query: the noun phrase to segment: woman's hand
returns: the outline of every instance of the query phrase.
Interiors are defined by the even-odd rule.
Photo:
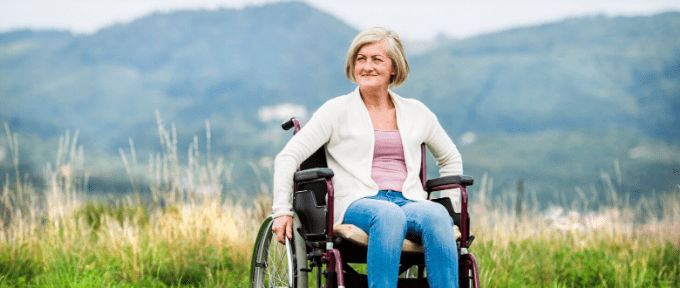
[[[293,220],[292,216],[285,215],[274,218],[274,222],[272,228],[273,232],[277,234],[278,243],[285,244],[284,234],[287,238],[292,239],[293,234],[292,227]]]

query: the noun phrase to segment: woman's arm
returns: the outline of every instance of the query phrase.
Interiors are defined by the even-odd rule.
[[[438,121],[435,115],[432,112],[429,118],[431,130],[425,143],[427,147],[434,157],[438,166],[440,167],[440,176],[459,175],[463,174],[462,158],[456,146]]]
[[[291,196],[293,192],[293,175],[303,161],[309,157],[317,150],[328,141],[330,135],[328,127],[323,126],[330,124],[328,119],[320,119],[325,115],[319,112],[320,108],[312,117],[307,125],[295,135],[275,158],[274,169],[273,198],[272,217],[275,218],[272,228],[273,232],[277,235],[278,242],[285,243],[284,237],[291,238],[293,233],[292,228],[293,219],[292,218],[293,212],[291,203]]]
[[[310,156],[323,145],[328,142],[330,136],[331,124],[325,105],[315,112],[309,122],[293,137],[276,157],[274,163],[273,199],[272,214],[274,218],[284,215],[293,216],[291,201],[291,197],[293,190],[293,176],[300,164]]]
[[[426,145],[434,157],[440,169],[440,176],[463,175],[462,157],[454,143],[441,126],[433,112],[431,115],[431,128],[429,136],[425,142]],[[441,191],[440,196],[445,196],[451,198],[455,211],[461,211],[460,199],[460,191],[456,189]]]

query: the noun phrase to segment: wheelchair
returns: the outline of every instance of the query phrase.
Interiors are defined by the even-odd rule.
[[[273,220],[271,216],[265,219],[257,236],[251,261],[250,282],[253,288],[271,288],[275,287],[300,288],[312,287],[339,288],[351,288],[368,287],[367,275],[358,273],[350,264],[366,263],[368,237],[367,233],[353,225],[344,224],[333,227],[334,194],[332,181],[333,171],[327,168],[324,147],[322,147],[302,163],[299,170],[294,176],[295,189],[293,200],[293,239],[286,238],[285,245],[278,243],[276,236],[272,231]],[[420,176],[423,186],[430,196],[430,200],[444,205],[454,221],[457,239],[459,270],[459,284],[460,288],[479,287],[479,280],[476,257],[468,250],[475,237],[469,234],[470,219],[467,209],[467,186],[473,185],[474,179],[469,176],[447,176],[426,181],[425,145],[421,144],[422,158]],[[422,245],[405,239],[400,260],[398,287],[428,287]],[[432,192],[445,190],[460,188],[461,203],[461,212],[456,214],[450,197],[431,198]],[[295,127],[294,134],[301,129],[298,120],[292,118],[281,125],[285,131]]]

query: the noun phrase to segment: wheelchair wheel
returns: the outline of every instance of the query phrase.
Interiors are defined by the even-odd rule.
[[[261,226],[258,234],[253,253],[251,265],[251,287],[256,288],[272,288],[276,287],[299,288],[307,288],[307,273],[301,269],[307,269],[306,250],[304,242],[299,234],[295,232],[292,241],[287,241],[286,245],[278,243],[276,236],[271,230],[273,223],[273,218],[268,217]],[[293,230],[296,231],[300,224],[296,216],[293,220]]]

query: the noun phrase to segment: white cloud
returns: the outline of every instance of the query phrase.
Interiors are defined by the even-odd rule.
[[[413,40],[430,39],[441,33],[453,37],[462,38],[515,27],[532,25],[559,20],[570,17],[600,14],[613,15],[646,15],[671,10],[680,11],[680,0],[600,0],[596,1],[584,0],[559,1],[531,0],[480,0],[476,1],[432,0],[413,1],[409,0],[376,0],[372,1],[356,0],[331,1],[323,0],[305,0],[311,5],[335,16],[360,30],[376,26],[383,26],[393,29],[404,38]],[[248,6],[282,1],[276,0],[72,0],[3,0],[0,10],[0,32],[24,28],[69,30],[75,33],[95,33],[98,29],[117,23],[124,23],[154,12],[193,9],[241,8]]]
[[[412,1],[408,0],[376,0],[372,1],[356,0],[332,1],[312,0],[312,5],[337,16],[353,26],[361,30],[376,26],[383,26],[392,29],[406,39],[431,39],[441,33],[452,37],[461,38],[517,27],[534,25],[574,17],[602,14],[609,15],[646,15],[671,10],[680,11],[680,1],[674,0],[600,0],[596,1],[586,0],[550,0],[479,0],[475,1],[433,0]]]
[[[273,106],[264,106],[260,108],[258,112],[258,116],[260,121],[265,122],[277,121],[282,122],[287,120],[293,117],[301,121],[307,117],[307,110],[304,106],[300,105],[296,105],[288,103],[286,103]]]
[[[67,30],[80,34],[91,34],[102,28],[118,23],[126,23],[155,12],[165,12],[177,10],[188,10],[228,8],[238,8],[280,1],[274,0],[100,0],[96,1],[88,0],[3,0],[0,10],[0,33],[11,30],[28,28],[35,29],[44,29]]]
[[[472,144],[476,141],[476,134],[473,132],[469,131],[464,133],[459,137],[459,145],[463,147],[464,146],[468,146]]]
[[[634,159],[636,159],[646,157],[650,154],[646,147],[642,146],[638,146],[629,150],[629,158]]]

